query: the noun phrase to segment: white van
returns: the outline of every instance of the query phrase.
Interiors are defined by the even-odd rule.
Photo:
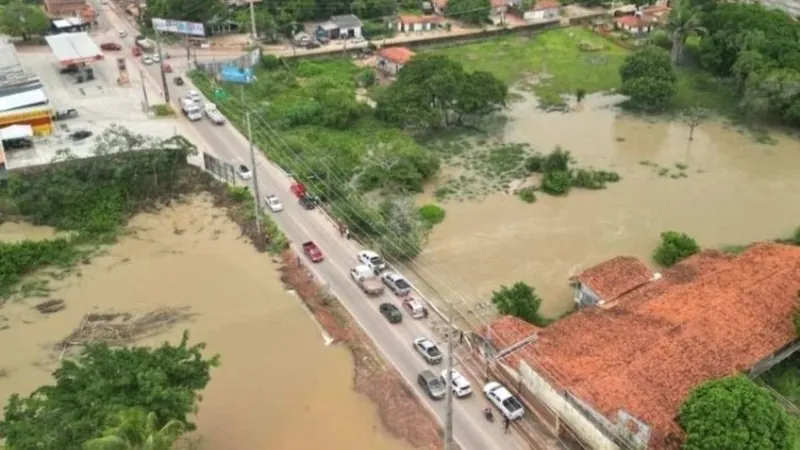
[[[188,105],[184,108],[184,112],[187,118],[191,121],[197,121],[202,120],[203,115],[200,108],[197,104],[191,103],[193,104]]]

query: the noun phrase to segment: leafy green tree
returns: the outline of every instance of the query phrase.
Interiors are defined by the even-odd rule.
[[[413,201],[410,197],[400,197],[381,203],[383,226],[377,242],[381,252],[387,259],[406,260],[414,258],[421,252],[428,229],[421,221]]]
[[[622,81],[621,92],[629,96],[629,106],[643,111],[655,111],[664,109],[676,92],[677,75],[671,63],[669,54],[662,49],[651,45],[627,57],[620,70]]]
[[[700,247],[694,239],[686,234],[674,231],[666,231],[661,233],[661,240],[660,244],[653,253],[654,260],[665,267],[669,267],[684,259],[697,253],[700,251]]]
[[[445,218],[446,214],[445,209],[438,205],[434,204],[426,204],[419,208],[419,213],[422,221],[427,225],[431,227],[442,222]]]
[[[510,315],[517,317],[528,322],[539,326],[543,326],[547,324],[547,320],[541,317],[538,312],[542,300],[536,293],[534,288],[523,282],[517,282],[510,287],[502,285],[498,291],[493,291],[491,300],[497,309],[501,314]]]
[[[742,105],[750,114],[773,115],[792,125],[800,125],[800,90],[797,89],[800,82],[800,70],[788,69],[775,69],[770,71],[764,71],[753,73],[748,76],[742,101]]]
[[[466,75],[460,87],[457,100],[453,106],[453,111],[457,116],[457,122],[462,123],[464,119],[469,117],[482,118],[500,110],[505,106],[508,95],[508,86],[492,74],[481,71],[476,71]]]
[[[479,25],[487,22],[491,9],[491,5],[490,0],[450,0],[447,4],[445,15],[464,22]]]
[[[33,35],[42,35],[46,34],[50,27],[50,22],[45,12],[37,5],[26,4],[21,1],[16,0],[0,7],[0,32],[12,36],[18,36],[26,40]]]
[[[680,423],[688,436],[682,450],[748,450],[757,449],[792,450],[796,436],[793,423],[786,413],[766,391],[744,376],[736,376],[706,382],[692,391],[681,407],[680,412]]]
[[[103,437],[92,439],[84,444],[85,450],[171,450],[175,442],[185,431],[185,424],[178,420],[172,420],[163,425],[161,425],[155,413],[148,413],[138,408],[132,408],[121,411],[116,419],[115,423],[106,433]]]
[[[224,3],[214,0],[148,0],[144,15],[144,23],[147,28],[152,27],[152,18],[174,19],[195,22],[205,23],[217,17],[224,17],[226,12]]]
[[[673,64],[678,64],[682,62],[683,54],[687,38],[692,35],[705,32],[705,30],[701,25],[701,13],[700,9],[691,5],[690,0],[679,0],[673,4],[665,27],[669,35],[671,46],[670,56]]]
[[[185,425],[187,430],[195,429],[187,417],[195,411],[200,393],[210,380],[210,369],[218,365],[219,357],[203,358],[204,344],[188,345],[189,335],[185,332],[178,346],[165,343],[157,348],[138,347],[124,348],[111,348],[104,344],[89,344],[76,359],[63,361],[61,367],[54,372],[55,384],[40,387],[27,398],[12,394],[6,407],[4,419],[0,424],[0,434],[5,437],[7,447],[17,449],[62,450],[78,450],[88,441],[101,436],[111,419],[121,411],[130,408],[140,408],[154,413],[159,420],[157,427],[161,428],[175,420]]]
[[[565,171],[555,170],[557,171],[546,172],[542,180],[541,189],[544,192],[548,194],[557,196],[566,195],[572,186],[572,181],[570,173]]]

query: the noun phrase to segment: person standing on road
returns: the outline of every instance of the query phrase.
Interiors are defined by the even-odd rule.
[[[504,416],[503,422],[504,432],[505,433],[509,433],[509,429],[511,422],[509,418]]]

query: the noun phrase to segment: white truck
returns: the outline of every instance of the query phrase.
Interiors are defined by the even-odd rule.
[[[204,110],[205,114],[213,124],[218,125],[223,125],[225,122],[225,118],[217,108],[215,104],[211,103],[206,103],[204,106]]]
[[[181,98],[181,108],[185,116],[191,121],[197,121],[202,119],[202,113],[200,107],[192,100],[188,98]]]
[[[363,265],[358,265],[351,270],[350,274],[353,279],[367,295],[378,296],[384,292],[384,287],[381,281],[374,273],[370,267]]]

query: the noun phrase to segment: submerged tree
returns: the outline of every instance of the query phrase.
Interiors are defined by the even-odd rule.
[[[171,420],[162,425],[155,413],[149,413],[139,408],[132,408],[121,411],[117,416],[115,424],[110,428],[103,437],[92,439],[84,444],[85,450],[171,450],[175,442],[185,431],[185,424],[178,420]]]
[[[538,326],[543,326],[547,324],[547,320],[541,317],[538,312],[542,299],[535,293],[535,289],[523,282],[517,282],[509,287],[504,285],[497,291],[493,291],[491,301],[500,313],[514,316]]]
[[[704,121],[709,117],[709,111],[703,108],[697,106],[693,106],[685,111],[682,115],[682,120],[689,128],[690,133],[689,134],[688,140],[691,141],[693,140],[693,134],[696,128]]]

